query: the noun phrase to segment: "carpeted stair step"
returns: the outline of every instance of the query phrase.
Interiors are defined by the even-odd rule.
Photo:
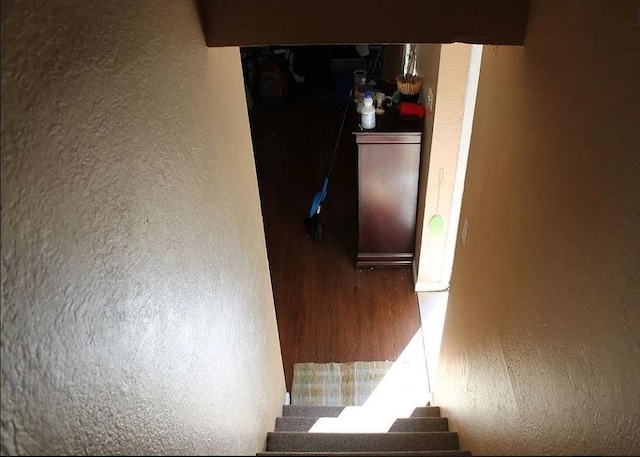
[[[268,432],[266,450],[270,452],[379,452],[459,450],[458,434],[454,432],[398,432],[376,433],[317,433],[295,432]]]
[[[286,417],[276,417],[275,430],[277,432],[281,431],[296,432],[305,432],[309,431],[312,427],[319,419],[318,417],[303,417],[290,416]]]
[[[293,405],[284,405],[282,416],[287,417],[293,416],[298,417],[312,417],[316,418],[323,417],[338,417],[346,407],[342,406],[315,406]]]
[[[317,406],[295,405],[284,405],[282,416],[287,417],[295,416],[296,417],[337,417],[342,413],[345,408],[344,406]],[[412,418],[419,417],[440,417],[440,407],[427,406],[425,407],[416,407],[411,415]]]
[[[429,432],[433,431],[436,432],[447,432],[449,431],[447,418],[439,417],[413,417],[409,418],[398,418],[392,425],[389,430],[389,432]]]
[[[400,418],[395,421],[388,431],[395,432],[418,432],[441,431],[448,431],[448,422],[447,418],[435,417],[419,417],[415,418]],[[290,416],[286,417],[276,417],[275,431],[304,432],[309,431],[318,420],[316,417],[301,417]]]
[[[380,457],[387,456],[410,457],[434,457],[438,456],[447,457],[471,457],[472,455],[469,451],[453,450],[441,450],[439,451],[405,451],[383,452],[263,452],[255,454],[262,457],[280,456],[321,457],[321,456],[330,457],[356,457],[363,456]]]
[[[426,407],[416,407],[412,413],[410,417],[414,418],[419,417],[441,417],[440,408],[436,406],[428,406]]]

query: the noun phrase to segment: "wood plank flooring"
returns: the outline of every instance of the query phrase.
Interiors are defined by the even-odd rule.
[[[328,194],[321,212],[323,235],[321,243],[316,242],[308,235],[303,221],[309,212],[314,195],[320,190],[333,150],[344,106],[343,102],[317,102],[291,101],[281,105],[256,104],[250,115],[250,119],[268,254],[287,388],[291,389],[294,362],[334,362],[396,360],[420,325],[418,305],[410,269],[385,269],[361,271],[355,269],[357,242],[357,150],[353,135],[348,131],[343,132],[338,153],[330,178]]]

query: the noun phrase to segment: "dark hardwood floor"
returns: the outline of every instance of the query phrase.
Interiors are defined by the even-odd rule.
[[[257,103],[250,113],[250,119],[268,254],[287,388],[291,390],[294,362],[334,362],[396,360],[420,325],[418,305],[410,269],[386,269],[359,271],[355,269],[357,242],[357,151],[355,141],[350,131],[344,130],[329,183],[328,194],[321,212],[323,234],[321,242],[316,242],[308,235],[303,221],[309,212],[314,195],[321,189],[339,129],[344,103],[337,101],[299,101],[277,104]]]

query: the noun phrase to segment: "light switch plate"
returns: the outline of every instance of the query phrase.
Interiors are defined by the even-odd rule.
[[[465,216],[461,233],[462,243],[463,241],[463,246],[466,246],[466,243],[469,226],[467,218]]]
[[[430,86],[428,90],[427,101],[427,107],[430,112],[433,112],[433,92],[431,87]]]

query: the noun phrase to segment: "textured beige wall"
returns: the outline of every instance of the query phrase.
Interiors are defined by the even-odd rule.
[[[423,145],[423,159],[421,163],[421,174],[420,193],[416,235],[416,290],[440,290],[447,287],[449,272],[442,271],[452,208],[452,199],[460,146],[471,50],[472,46],[468,44],[456,43],[440,45],[439,58],[436,62],[436,77],[432,77],[433,67],[430,48],[426,51],[427,60],[420,66],[426,76],[423,82],[423,98],[426,102],[429,87],[434,88],[434,115],[427,118]],[[444,231],[440,234],[432,234],[429,230],[429,222],[436,213],[440,214],[444,221]],[[441,168],[443,171],[438,203],[438,188]],[[428,45],[421,45],[420,52]]]
[[[640,48],[637,0],[615,2],[542,0],[532,2],[526,47],[487,47],[484,51],[462,212],[470,220],[466,247],[458,241],[443,341],[436,402],[450,419],[452,429],[461,431],[461,445],[476,455],[521,454],[640,454]]]
[[[207,49],[194,4],[180,1],[92,2],[34,0],[3,3],[2,34],[2,315],[1,327],[2,404],[2,454],[217,454],[253,454],[264,447],[266,430],[271,429],[283,402],[285,390],[238,49]]]

